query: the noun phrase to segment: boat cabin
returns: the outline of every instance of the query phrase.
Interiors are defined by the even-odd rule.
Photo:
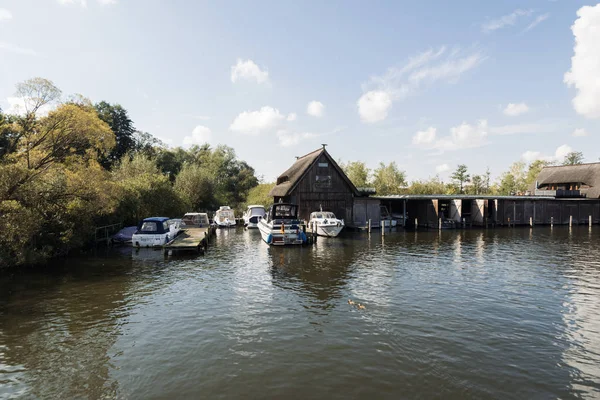
[[[266,215],[266,222],[271,222],[275,224],[288,223],[294,223],[299,224],[298,217],[298,206],[293,204],[285,203],[277,203],[272,205]]]
[[[184,226],[193,227],[206,227],[210,225],[209,219],[207,213],[186,213],[182,219]]]
[[[144,219],[139,225],[137,229],[136,234],[145,234],[158,235],[167,233],[170,231],[169,222],[170,218],[166,217],[152,217]]]
[[[331,212],[327,212],[319,211],[320,212],[315,212],[311,213],[310,218],[310,220],[317,219],[336,219],[336,218],[335,214]]]

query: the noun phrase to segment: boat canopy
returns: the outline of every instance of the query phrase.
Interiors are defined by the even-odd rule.
[[[279,219],[297,219],[297,213],[298,209],[297,205],[293,204],[285,203],[276,203],[271,207],[270,212],[270,216],[272,220]]]
[[[201,227],[210,225],[208,214],[204,213],[186,213],[183,217],[182,219],[183,223],[187,226],[193,226],[197,225]]]
[[[248,211],[250,212],[250,216],[256,216],[254,215],[260,216],[264,216],[266,213],[264,207],[259,205],[255,205],[251,206],[248,206]]]
[[[168,223],[169,217],[152,217],[145,219],[139,224],[137,229],[136,234],[163,234],[169,232],[169,228]]]
[[[336,219],[336,217],[334,213],[332,212],[314,212],[312,213],[311,214],[310,219]]]

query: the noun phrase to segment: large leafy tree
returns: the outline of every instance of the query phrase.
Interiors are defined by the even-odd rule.
[[[380,163],[378,168],[374,172],[374,176],[373,185],[379,195],[387,195],[400,193],[406,184],[406,177],[405,172],[400,170],[395,162],[391,162],[388,164]]]
[[[353,162],[343,163],[340,164],[343,170],[348,177],[356,187],[367,187],[370,173],[369,169],[364,162],[358,161],[351,161]]]
[[[38,77],[17,85],[17,94],[23,101],[23,110],[17,115],[13,116],[5,129],[10,129],[10,146],[15,150],[5,154],[0,167],[0,229],[4,234],[0,236],[0,265],[15,264],[38,261],[50,256],[63,253],[85,242],[95,218],[110,213],[114,203],[106,173],[96,161],[98,154],[108,154],[114,145],[114,136],[110,129],[97,115],[93,109],[72,104],[62,104],[50,111],[49,105],[59,99],[60,91],[49,81]]]
[[[101,159],[101,164],[107,169],[111,169],[114,165],[120,161],[123,156],[136,149],[136,141],[134,135],[136,131],[131,120],[128,115],[127,111],[119,104],[111,104],[105,101],[98,103],[94,106],[101,120],[108,124],[115,136],[115,145],[111,152]]]

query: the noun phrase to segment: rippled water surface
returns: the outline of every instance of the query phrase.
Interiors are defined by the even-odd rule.
[[[320,239],[316,246],[300,248],[268,248],[257,231],[221,230],[207,256],[164,258],[160,251],[104,250],[93,256],[70,259],[43,271],[14,273],[0,277],[0,398],[264,398],[383,399],[387,398],[506,399],[600,398],[600,228],[554,229],[542,228],[522,229],[390,233],[383,239],[377,234],[346,233],[338,239]],[[348,303],[348,298],[365,305],[364,311]]]

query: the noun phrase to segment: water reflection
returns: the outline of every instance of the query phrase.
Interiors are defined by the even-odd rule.
[[[565,227],[521,229],[398,232],[346,234],[336,239],[320,238],[316,246],[289,248],[267,247],[257,231],[237,229],[220,230],[207,254],[166,257],[159,251],[123,249],[101,250],[96,256],[71,260],[56,269],[22,273],[0,278],[0,397],[67,398],[135,397],[140,398],[415,398],[597,398],[600,394],[600,248],[595,234],[586,227]],[[346,302],[349,298],[366,306],[362,311]]]

